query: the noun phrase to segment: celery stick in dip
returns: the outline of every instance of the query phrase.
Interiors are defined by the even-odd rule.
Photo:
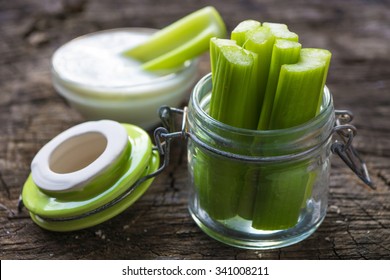
[[[155,74],[142,70],[139,62],[133,59],[126,58],[121,55],[123,51],[144,41],[151,35],[147,33],[137,33],[123,30],[119,30],[114,32],[101,32],[97,33],[93,36],[82,37],[66,44],[57,51],[53,58],[53,67],[56,72],[61,74],[62,78],[70,82],[85,85],[92,85],[95,87],[120,87],[127,86],[139,83],[146,83],[159,76]]]
[[[137,59],[143,62],[142,67],[147,70],[154,71],[165,69],[169,69],[181,67],[184,62],[201,54],[207,50],[209,46],[209,40],[213,37],[226,37],[226,27],[221,17],[215,8],[209,6],[192,13],[178,20],[161,30],[157,32],[148,40],[142,44],[123,52],[124,56]]]
[[[138,61],[123,56],[123,51],[143,42],[155,33],[156,29],[140,28],[123,28],[97,32],[85,35],[66,43],[55,52],[52,59],[52,78],[53,84],[58,93],[67,99],[70,105],[80,112],[87,119],[109,119],[121,122],[134,124],[147,129],[153,127],[160,121],[157,112],[158,108],[163,104],[177,108],[196,80],[197,60],[186,61],[179,69],[162,71],[152,73],[143,69]]]

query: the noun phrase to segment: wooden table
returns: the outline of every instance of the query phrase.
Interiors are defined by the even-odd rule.
[[[78,0],[58,1],[0,1],[0,259],[390,259],[390,43],[390,1],[339,1],[335,0],[321,1],[253,0],[229,1],[160,1],[144,0],[82,1]],[[178,142],[173,147],[170,167],[155,180],[152,186],[142,198],[130,208],[111,220],[89,229],[67,233],[54,233],[43,230],[34,224],[25,211],[20,216],[15,212],[20,191],[29,172],[31,159],[41,147],[60,132],[84,120],[75,110],[71,109],[52,87],[50,76],[50,58],[54,50],[74,37],[94,31],[120,27],[139,26],[159,28],[211,2],[220,11],[230,32],[241,20],[252,18],[262,21],[283,22],[300,35],[300,41],[307,47],[319,47],[331,50],[333,57],[328,83],[338,109],[349,109],[355,113],[354,125],[359,129],[354,144],[367,162],[368,169],[377,188],[374,192],[368,189],[337,157],[333,157],[330,188],[328,213],[322,225],[311,237],[301,243],[282,249],[260,251],[238,249],[226,246],[206,236],[193,222],[187,210],[187,179],[186,146]],[[204,56],[201,61],[200,76],[210,71],[208,57]]]

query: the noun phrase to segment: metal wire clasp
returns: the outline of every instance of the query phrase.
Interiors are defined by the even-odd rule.
[[[353,117],[352,111],[344,110],[335,110],[336,118],[335,126],[333,132],[338,135],[338,140],[337,138],[331,147],[331,151],[339,156],[356,175],[367,185],[371,188],[376,189],[370,177],[365,163],[356,150],[352,145],[352,139],[356,136],[357,132],[356,128],[352,125],[348,123],[352,121]]]
[[[186,130],[187,110],[187,106],[183,109],[172,108],[167,106],[162,106],[159,110],[159,115],[163,125],[163,127],[159,127],[155,129],[154,134],[155,145],[154,149],[158,151],[160,155],[164,157],[163,164],[153,173],[149,175],[153,177],[161,173],[169,163],[170,155],[170,143],[172,139],[177,138],[186,138]],[[176,114],[182,115],[181,130],[176,132],[176,127],[174,115]]]

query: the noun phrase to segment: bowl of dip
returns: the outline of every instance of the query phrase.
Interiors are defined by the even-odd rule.
[[[145,129],[151,129],[159,123],[157,112],[160,106],[165,105],[177,107],[189,93],[197,78],[197,71],[198,61],[194,59],[185,62],[181,68],[169,71],[151,72],[142,70],[140,62],[123,56],[123,52],[143,42],[157,30],[146,28],[120,28],[95,32],[73,39],[56,50],[52,58],[52,69],[51,69],[53,85],[57,92],[66,99],[69,104],[89,120],[110,119],[118,122],[135,124]]]

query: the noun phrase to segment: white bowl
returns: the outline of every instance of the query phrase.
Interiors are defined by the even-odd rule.
[[[187,61],[183,67],[172,73],[161,73],[157,74],[138,71],[139,65],[135,62],[122,56],[121,53],[144,40],[157,30],[142,28],[124,28],[101,31],[85,35],[70,41],[58,49],[52,57],[52,78],[53,84],[58,93],[66,99],[70,105],[76,109],[85,117],[90,120],[109,119],[121,122],[134,124],[148,130],[159,123],[158,112],[159,106],[166,105],[174,107],[179,106],[192,87],[197,78],[197,60]]]

